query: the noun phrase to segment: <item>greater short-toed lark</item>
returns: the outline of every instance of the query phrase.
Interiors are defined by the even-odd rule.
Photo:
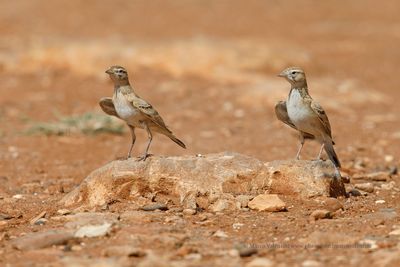
[[[186,148],[185,144],[173,135],[173,133],[168,129],[163,120],[156,110],[147,102],[139,97],[134,91],[130,84],[127,71],[122,66],[111,66],[106,72],[114,83],[114,93],[112,98],[102,98],[99,103],[104,112],[110,115],[115,116],[125,121],[130,128],[132,139],[128,154],[128,158],[130,158],[132,149],[136,139],[135,128],[140,128],[146,130],[148,137],[148,143],[143,156],[138,160],[145,160],[149,156],[148,152],[153,136],[153,132],[161,133],[169,138],[183,148]]]
[[[295,129],[299,131],[301,144],[296,157],[298,159],[305,139],[314,139],[321,143],[321,148],[318,157],[319,160],[323,149],[324,148],[329,158],[333,163],[336,169],[336,173],[340,178],[340,173],[339,169],[341,165],[337,155],[333,147],[334,143],[332,139],[331,128],[330,123],[326,114],[320,104],[313,100],[309,94],[305,74],[301,68],[295,67],[290,67],[281,72],[278,76],[283,77],[291,84],[291,89],[288,98],[286,102],[282,101],[276,105],[275,110],[278,119]]]

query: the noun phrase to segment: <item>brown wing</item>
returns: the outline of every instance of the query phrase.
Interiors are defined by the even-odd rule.
[[[276,104],[275,109],[275,113],[277,118],[281,121],[294,129],[298,131],[297,127],[296,127],[290,119],[288,115],[287,110],[286,101],[280,101]],[[303,132],[301,132],[304,138],[309,139],[314,139],[314,136],[310,134]]]
[[[165,124],[163,120],[156,110],[152,107],[152,105],[148,103],[144,100],[140,98],[136,95],[132,93],[131,93],[124,95],[127,97],[128,101],[130,101],[134,107],[141,111],[145,116],[158,126],[168,131],[168,133],[172,133]]]
[[[318,116],[318,117],[324,128],[326,133],[332,138],[331,132],[331,128],[330,123],[325,111],[319,103],[313,100],[312,100],[310,105],[312,109]]]
[[[112,98],[108,97],[104,97],[100,99],[99,104],[102,109],[106,114],[117,117],[119,118],[119,117],[115,109],[114,105],[112,101]]]
[[[277,118],[284,123],[293,128],[297,130],[296,126],[293,124],[289,117],[287,112],[286,101],[280,101],[276,104],[275,109],[275,113]]]

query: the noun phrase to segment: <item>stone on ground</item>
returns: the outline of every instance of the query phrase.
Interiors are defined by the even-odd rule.
[[[215,210],[228,210],[239,206],[234,199],[234,196],[243,195],[255,196],[260,194],[269,193],[284,195],[292,195],[303,198],[322,196],[331,196],[335,197],[345,195],[345,190],[342,181],[333,179],[334,169],[330,161],[275,161],[265,163],[255,158],[236,153],[227,152],[202,156],[163,157],[159,156],[151,157],[144,162],[134,159],[114,161],[94,171],[75,189],[64,197],[61,202],[66,206],[77,206],[94,207],[138,196],[144,196],[155,193],[177,201],[185,208],[195,209],[196,205],[206,209],[210,206]],[[228,203],[215,203],[222,198],[231,195],[233,206]]]

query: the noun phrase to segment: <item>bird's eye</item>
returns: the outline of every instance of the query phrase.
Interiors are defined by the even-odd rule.
[[[296,74],[296,71],[292,71],[291,74],[294,75]]]

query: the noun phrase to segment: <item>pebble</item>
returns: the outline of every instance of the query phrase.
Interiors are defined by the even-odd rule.
[[[321,219],[331,219],[332,217],[331,211],[323,209],[325,210],[316,210],[312,212],[310,216],[310,220],[315,221]]]
[[[227,238],[228,236],[225,232],[221,230],[217,230],[213,235],[214,237],[223,238]]]
[[[234,223],[232,226],[234,230],[238,230],[241,229],[242,225],[243,226],[245,225],[242,223]]]
[[[248,203],[249,208],[252,209],[260,211],[268,211],[273,212],[282,211],[286,210],[286,204],[275,194],[262,194],[257,196],[252,200]]]
[[[195,215],[197,211],[193,209],[184,209],[183,212],[184,215]]]
[[[12,216],[4,213],[0,213],[0,221],[3,220],[9,220],[15,217]]]
[[[354,185],[355,187],[356,188],[363,191],[370,193],[373,193],[374,191],[374,185],[371,183],[359,183]]]
[[[60,209],[56,212],[60,215],[66,215],[71,214],[71,211],[67,209]]]
[[[125,256],[130,257],[144,257],[146,254],[146,252],[139,248],[132,246],[125,245],[121,245],[119,246],[111,246],[107,247],[103,250],[102,254],[107,257],[121,257]]]
[[[209,209],[213,212],[215,213],[224,211],[229,210],[235,210],[236,208],[236,206],[233,200],[223,199],[218,199],[217,201],[210,205]]]
[[[390,179],[390,174],[387,172],[373,172],[375,173],[363,174],[357,174],[353,176],[353,179],[369,180],[376,181],[388,181],[386,180]]]
[[[257,249],[256,248],[248,247],[244,247],[236,249],[238,250],[240,258],[241,257],[249,257],[253,255],[258,253]]]
[[[317,261],[313,260],[305,260],[307,261],[303,261],[301,265],[303,267],[317,267],[321,266],[321,263]]]
[[[351,189],[348,193],[350,197],[351,196],[358,197],[362,196],[361,192],[355,189]]]
[[[202,259],[202,255],[199,253],[191,253],[189,254],[184,256],[185,261],[186,260],[195,261],[200,261]]]
[[[110,223],[105,223],[101,225],[90,225],[84,226],[80,228],[75,232],[74,236],[78,238],[91,237],[98,237],[107,235],[110,232],[112,224]]]
[[[400,235],[400,229],[397,229],[392,231],[388,234],[391,235]]]
[[[274,262],[266,258],[256,258],[254,259],[245,265],[245,267],[266,267],[275,266]]]
[[[13,247],[19,250],[29,250],[40,249],[50,247],[54,245],[61,245],[65,244],[70,240],[74,239],[73,233],[69,231],[59,230],[48,230],[50,231],[42,232],[38,233],[28,234],[22,237],[15,239],[12,243]]]
[[[334,212],[340,209],[344,209],[343,205],[338,199],[334,198],[326,198],[328,199],[324,200],[324,208],[332,212]]]
[[[43,225],[47,223],[48,221],[48,220],[44,218],[41,218],[37,220],[34,224],[35,225]]]
[[[41,212],[41,213],[30,220],[30,224],[33,225],[38,225],[37,222],[38,220],[44,218],[47,212],[45,211]]]
[[[156,204],[152,204],[146,205],[140,208],[143,210],[146,211],[151,211],[160,210],[164,211],[168,210],[168,208],[166,204],[160,203],[154,203]]]
[[[236,196],[235,200],[240,204],[240,208],[244,208],[248,207],[248,205],[249,201],[254,197],[247,195],[239,195],[237,196]]]
[[[384,200],[376,200],[375,203],[378,204],[383,204],[387,202]]]

